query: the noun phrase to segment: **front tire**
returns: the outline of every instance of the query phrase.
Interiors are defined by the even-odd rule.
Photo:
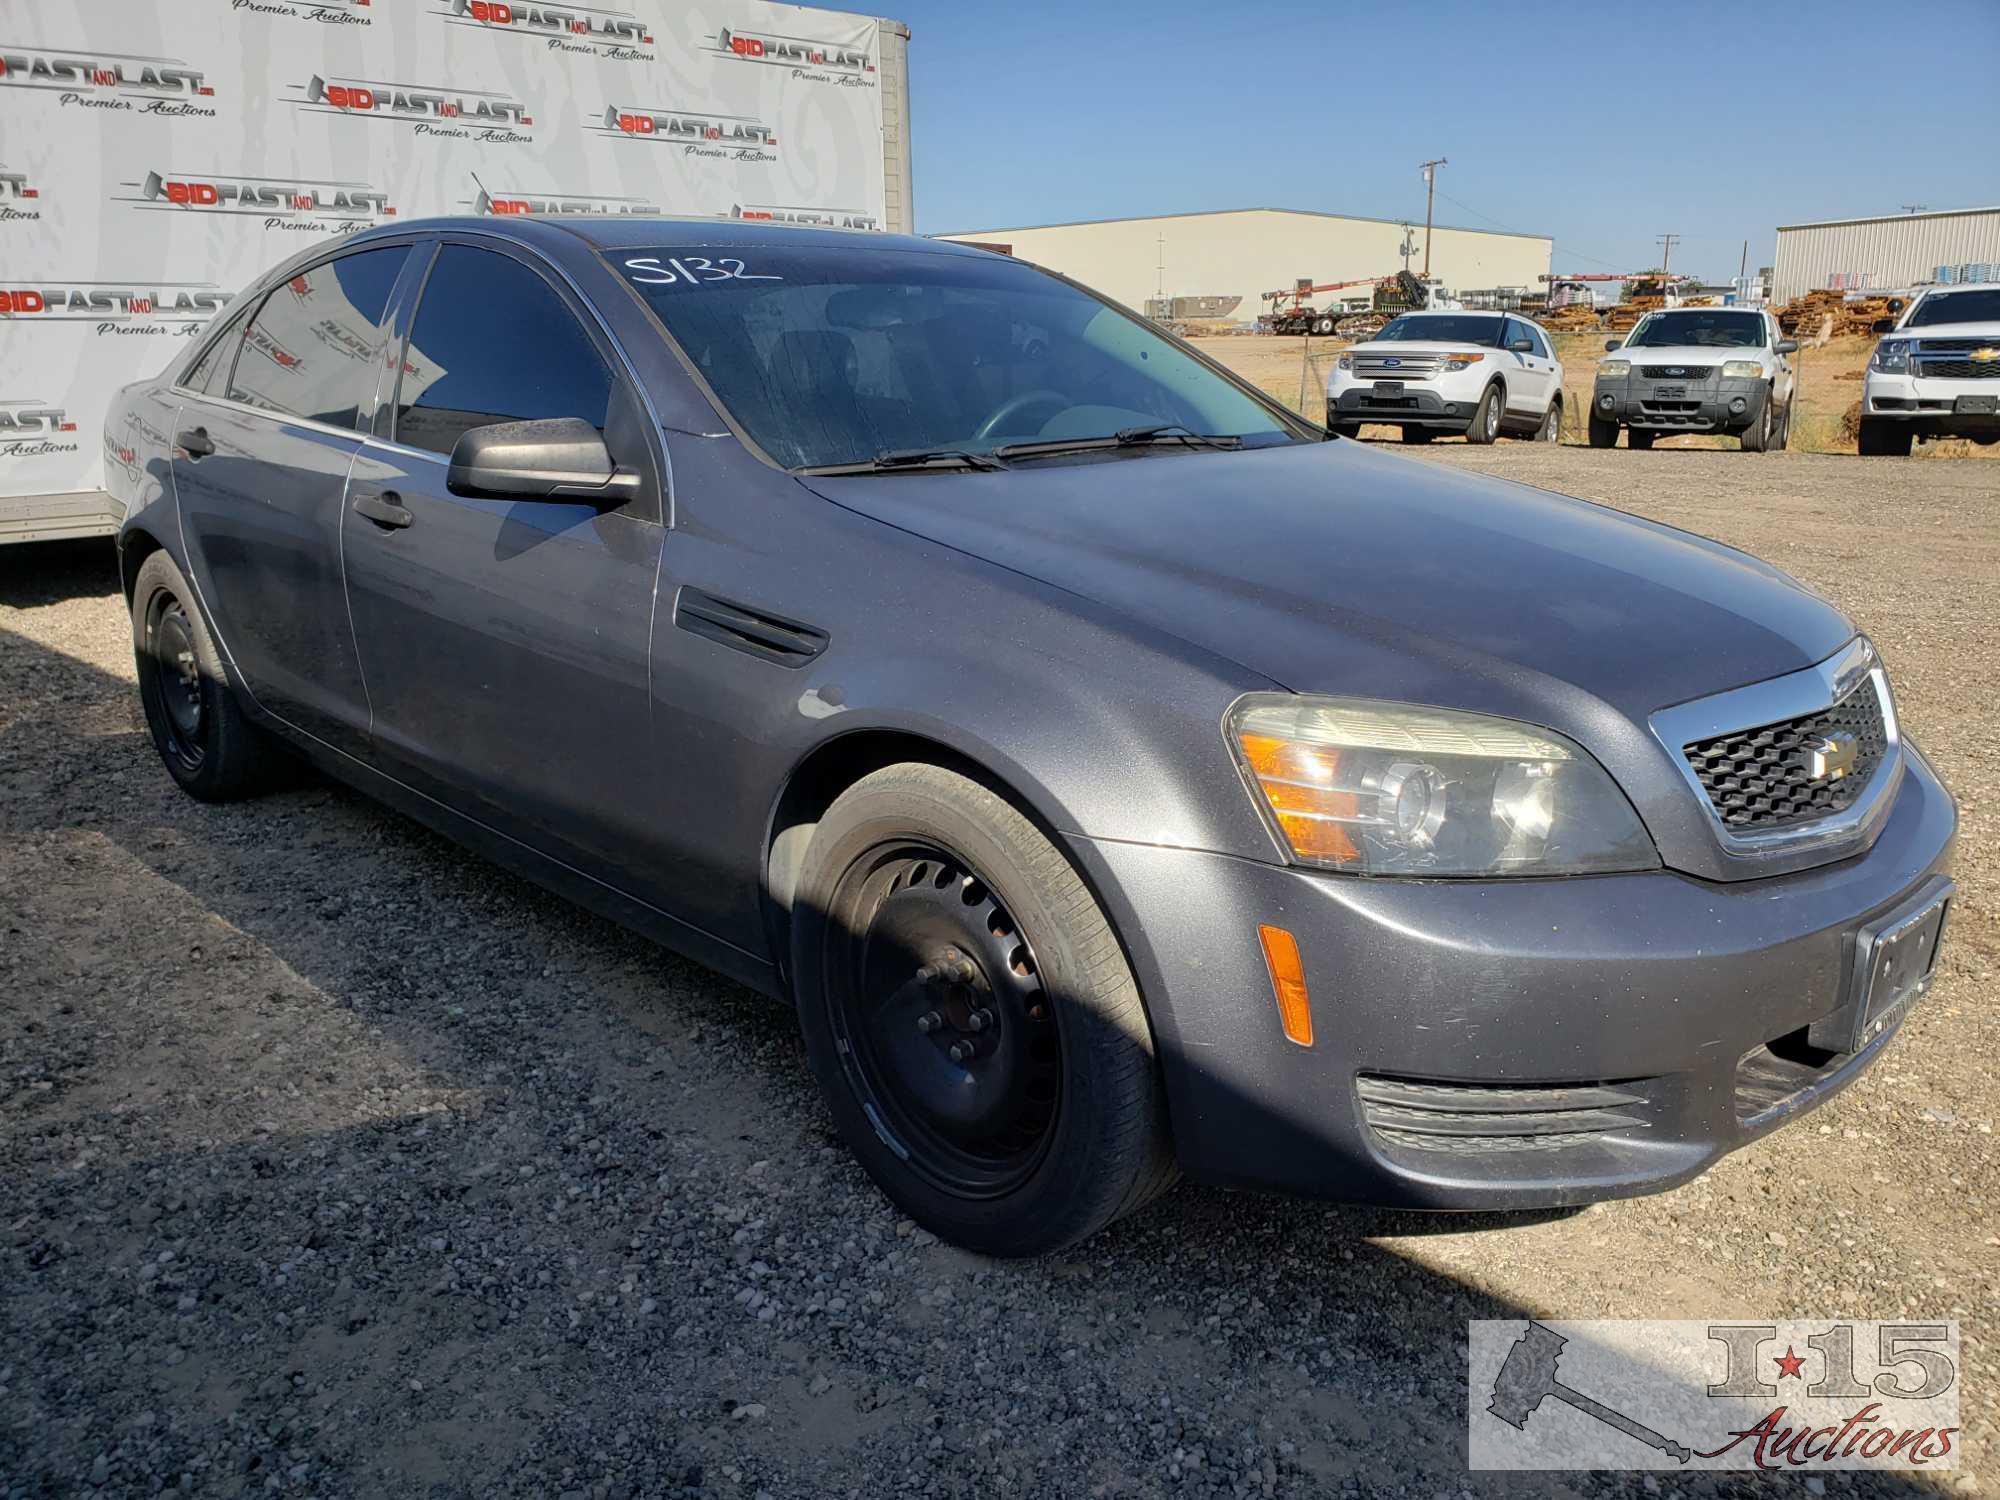
[[[1559,397],[1552,401],[1538,434],[1538,440],[1546,443],[1560,445],[1562,438],[1562,426],[1563,404]]]
[[[1858,436],[1858,451],[1861,456],[1886,456],[1907,457],[1911,453],[1914,439],[1910,426],[1900,422],[1876,419],[1862,419]]]
[[[1464,435],[1468,444],[1487,445],[1495,442],[1499,434],[1504,405],[1504,392],[1496,382],[1486,388],[1473,414],[1472,420]]]
[[[791,948],[795,990],[810,1063],[843,1137],[885,1194],[924,1228],[968,1249],[999,1256],[1037,1256],[1074,1244],[1164,1192],[1178,1176],[1167,1128],[1164,1092],[1136,983],[1106,918],[1069,862],[1019,810],[981,783],[936,766],[903,763],[869,775],[842,794],[819,823],[806,854],[794,898]]]
[[[1616,446],[1621,425],[1617,421],[1600,418],[1593,413],[1588,419],[1587,430],[1587,438],[1589,446],[1594,449],[1610,449]]]
[[[1774,411],[1774,397],[1767,391],[1758,416],[1754,422],[1739,435],[1741,450],[1745,452],[1763,452],[1772,448],[1775,422]]]
[[[136,668],[143,708],[155,747],[171,776],[184,791],[202,801],[227,801],[251,795],[265,787],[282,750],[247,718],[229,687],[220,654],[183,575],[166,552],[157,550],[142,563],[135,580],[131,606]]]

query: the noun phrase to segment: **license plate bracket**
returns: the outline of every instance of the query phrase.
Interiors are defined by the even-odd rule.
[[[1901,1020],[1930,986],[1956,886],[1940,877],[1910,902],[1858,930],[1853,939],[1850,972],[1850,1000],[1841,1010],[1810,1027],[1809,1041],[1814,1045],[1849,1054],[1859,1051]]]
[[[1655,398],[1666,399],[1685,399],[1687,392],[1687,387],[1683,384],[1656,385],[1651,393]]]
[[[1958,396],[1954,403],[1954,413],[1958,415],[1987,416],[2000,415],[2000,396],[1980,394]]]
[[[1405,382],[1398,380],[1378,380],[1373,383],[1373,393],[1377,395],[1399,396],[1405,393]]]

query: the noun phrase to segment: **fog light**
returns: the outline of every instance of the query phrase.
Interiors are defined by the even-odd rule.
[[[1455,416],[1459,414],[1459,406],[1455,403],[1447,403],[1444,408],[1445,414],[1449,416]]]
[[[1746,410],[1746,403],[1745,399],[1740,397],[1732,400],[1730,408],[1733,414],[1740,414]]]
[[[1614,402],[1614,397],[1608,394],[1599,397],[1599,405],[1601,409],[1608,410],[1612,409]]]

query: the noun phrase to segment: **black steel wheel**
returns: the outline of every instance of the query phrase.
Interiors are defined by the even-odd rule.
[[[145,559],[136,576],[131,602],[136,670],[144,712],[158,755],[178,785],[201,800],[228,800],[262,789],[282,756],[276,745],[247,719],[229,687],[218,651],[183,576],[167,553],[158,550]]]
[[[905,763],[874,772],[843,793],[817,824],[800,869],[792,905],[792,978],[809,1059],[842,1135],[884,1192],[923,1227],[970,1249],[997,1255],[1039,1255],[1076,1242],[1167,1189],[1176,1175],[1149,1025],[1122,948],[1073,867],[1021,810],[976,779],[936,766]]]

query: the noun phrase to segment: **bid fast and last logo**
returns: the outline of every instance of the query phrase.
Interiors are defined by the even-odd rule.
[[[40,191],[24,173],[0,168],[0,223],[34,221],[41,219]]]
[[[43,279],[28,281],[0,280],[0,322],[43,324],[90,323],[96,336],[189,336],[199,331],[229,300],[231,295],[212,283],[145,283]]]
[[[778,159],[778,137],[774,129],[755,117],[734,116],[705,111],[642,108],[611,105],[604,110],[592,133],[617,139],[631,139],[679,147],[683,154],[729,160],[770,162]]]
[[[436,0],[438,14],[450,24],[471,27],[538,41],[549,51],[581,53],[625,61],[653,61],[655,42],[649,26],[632,12],[577,5],[542,3],[538,0]]]
[[[61,406],[42,400],[0,400],[0,462],[76,452],[80,446],[74,435],[78,427]]]
[[[876,67],[868,52],[852,46],[815,39],[726,27],[712,41],[708,49],[732,61],[790,68],[795,76],[821,82],[874,86]]]
[[[488,144],[522,144],[532,142],[534,121],[524,101],[502,92],[468,89],[452,84],[416,84],[359,77],[315,74],[303,84],[288,86],[299,94],[291,103],[303,111],[407,126],[414,136],[475,141]]]
[[[261,219],[264,230],[305,232],[328,235],[356,232],[397,213],[386,192],[362,181],[256,177],[213,171],[198,172],[152,170],[143,180],[120,184],[133,191],[112,200],[129,203],[141,210],[247,216]]]
[[[486,216],[652,216],[664,212],[657,202],[642,198],[516,190],[508,188],[490,189],[478,184],[475,196],[466,202],[471,212]]]
[[[0,88],[55,94],[58,106],[183,117],[191,116],[214,117],[216,109],[202,102],[215,94],[202,69],[184,59],[81,49],[34,48],[0,45]]]

